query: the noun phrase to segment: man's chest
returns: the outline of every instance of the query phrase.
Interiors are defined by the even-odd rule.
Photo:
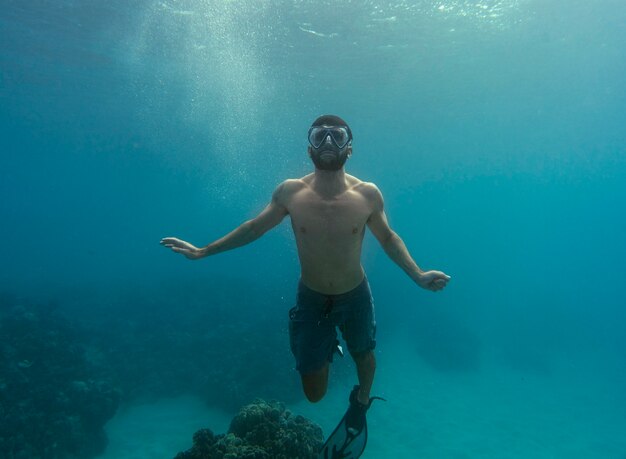
[[[297,235],[320,236],[330,236],[335,237],[360,235],[363,231],[371,212],[368,202],[360,194],[351,192],[332,199],[323,199],[312,193],[304,193],[294,198],[288,209],[290,214],[294,231]]]

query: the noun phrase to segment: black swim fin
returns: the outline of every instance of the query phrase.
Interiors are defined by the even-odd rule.
[[[359,386],[355,386],[350,395],[350,404],[348,409],[338,425],[328,438],[319,454],[319,459],[356,459],[360,457],[364,450],[367,442],[367,430],[366,413],[373,401],[377,399],[385,400],[379,397],[371,397],[368,405],[364,405],[357,401],[357,397]]]

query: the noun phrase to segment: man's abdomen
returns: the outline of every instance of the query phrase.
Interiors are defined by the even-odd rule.
[[[347,292],[355,288],[362,282],[364,275],[364,271],[360,263],[360,256],[344,256],[344,257],[312,255],[304,254],[300,253],[301,272],[302,280],[307,287],[320,293],[336,295]]]

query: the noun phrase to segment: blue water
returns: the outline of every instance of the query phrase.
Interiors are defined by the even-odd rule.
[[[0,189],[1,291],[36,302],[57,301],[69,315],[91,323],[105,311],[139,313],[169,297],[173,315],[182,313],[192,285],[195,299],[222,297],[221,307],[248,311],[252,324],[256,314],[283,317],[293,300],[299,272],[297,256],[287,221],[251,246],[193,263],[169,253],[157,244],[162,236],[177,236],[203,246],[260,212],[281,180],[308,174],[313,168],[306,154],[306,131],[315,116],[334,112],[348,121],[354,134],[354,150],[346,171],[380,186],[390,223],[422,268],[443,270],[453,277],[446,291],[435,294],[418,289],[387,257],[370,234],[366,237],[363,259],[377,305],[379,368],[374,390],[395,401],[372,410],[370,446],[363,457],[499,458],[506,457],[624,458],[626,454],[626,128],[626,5],[623,1],[453,0],[332,2],[328,0],[99,2],[7,0],[0,10]],[[353,370],[339,370],[341,375],[323,405],[294,404],[329,431],[343,409]],[[267,334],[283,334],[286,349],[285,323],[277,320]],[[265,299],[250,298],[242,281]],[[167,451],[153,457],[173,457],[177,451]]]

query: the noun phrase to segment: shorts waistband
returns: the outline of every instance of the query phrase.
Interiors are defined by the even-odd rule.
[[[328,294],[317,291],[309,288],[300,278],[298,288],[298,293],[312,296],[316,296],[320,298],[326,299],[330,298],[336,301],[339,301],[350,298],[360,293],[365,290],[369,290],[369,285],[368,280],[366,275],[364,275],[363,279],[357,286],[350,290],[346,292],[338,294]]]

